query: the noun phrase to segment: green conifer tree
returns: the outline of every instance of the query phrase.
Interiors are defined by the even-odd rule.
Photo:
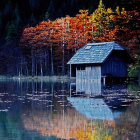
[[[103,4],[102,0],[100,0],[99,3],[98,7],[93,13],[92,17],[94,24],[94,25],[97,30],[95,33],[95,36],[102,36],[103,31],[104,33],[104,27],[106,26],[106,22],[107,18],[106,20],[107,14],[106,9],[104,4]]]
[[[19,13],[18,5],[16,5],[14,12],[15,18],[15,22],[17,29],[19,25],[21,21],[21,19]]]
[[[55,13],[54,2],[55,1],[51,0],[47,11],[49,13],[48,18],[50,19],[54,19],[55,15]]]
[[[49,14],[48,10],[45,14],[44,19],[46,22],[49,18]]]
[[[17,30],[16,26],[16,22],[14,21],[10,21],[12,22],[7,23],[6,28],[6,34],[7,32],[5,39],[7,41],[16,39],[17,35],[17,33],[16,28]]]
[[[32,12],[30,19],[30,24],[32,25],[36,24],[36,19],[33,13]]]
[[[100,0],[98,7],[99,8],[102,10],[106,9],[105,8],[105,6],[102,1],[102,0]]]

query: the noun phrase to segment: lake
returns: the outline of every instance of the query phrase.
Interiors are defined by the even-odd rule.
[[[75,140],[140,140],[140,90],[139,85],[135,83],[127,84],[103,85],[101,83],[93,81],[74,82],[60,81],[54,81],[25,80],[1,80],[0,83],[0,140],[64,140],[66,139]]]

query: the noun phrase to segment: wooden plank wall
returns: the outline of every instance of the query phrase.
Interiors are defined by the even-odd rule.
[[[109,58],[106,62],[102,64],[102,71],[101,69],[102,76],[107,75],[105,74],[110,74],[115,77],[125,77],[127,72],[127,68],[125,63],[121,57],[112,56],[110,57]]]
[[[85,66],[85,70],[80,70],[82,69],[78,70],[80,69],[76,69],[76,79],[79,80],[101,80],[101,66],[96,66],[92,65],[94,66]]]
[[[91,66],[91,73],[90,74],[92,79],[98,80],[101,79],[101,66],[93,66],[95,65]]]

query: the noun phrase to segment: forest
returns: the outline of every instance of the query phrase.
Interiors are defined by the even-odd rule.
[[[115,41],[119,43],[124,46],[137,64],[139,65],[139,55],[140,51],[139,46],[139,6],[139,0],[120,0],[116,1],[102,0],[96,0],[94,1],[90,0],[86,0],[82,1],[78,0],[65,1],[63,0],[60,2],[56,0],[25,0],[24,3],[20,0],[8,0],[6,1],[0,1],[0,75],[7,75],[28,76],[30,75],[35,76],[42,75],[40,76],[53,75],[64,75],[69,74],[69,68],[67,62],[78,49],[87,43],[92,42],[96,42]]]

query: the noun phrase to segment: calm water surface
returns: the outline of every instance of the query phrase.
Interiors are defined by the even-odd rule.
[[[61,82],[30,81],[15,80],[0,81],[0,140],[62,140],[66,139],[77,140],[140,140],[140,90],[138,85],[136,88],[136,84],[125,84],[109,86],[104,86],[100,83],[94,82],[79,82],[73,83],[61,81]]]

